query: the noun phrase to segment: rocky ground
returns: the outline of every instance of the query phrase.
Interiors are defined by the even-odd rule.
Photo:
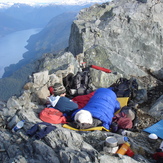
[[[137,115],[139,120],[138,123],[137,127],[138,131],[134,132],[128,132],[126,136],[128,136],[130,141],[131,147],[134,152],[139,155],[139,157],[140,158],[135,158],[137,161],[149,163],[155,163],[155,160],[152,159],[152,154],[156,152],[160,145],[162,140],[158,139],[155,143],[151,143],[148,141],[148,137],[149,133],[143,132],[143,129],[148,127],[156,123],[157,121],[155,118],[151,117],[148,113],[148,111],[153,102],[160,97],[161,94],[163,94],[162,89],[162,84],[154,89],[151,90],[147,93],[152,97],[152,101],[150,97],[145,103],[137,105]],[[84,141],[89,144],[102,155],[106,154],[104,150],[104,142],[106,137],[111,135],[115,136],[120,134],[115,134],[108,132],[95,131],[93,132],[76,132],[78,133],[82,136]],[[1,131],[6,132],[11,130],[7,129],[5,124],[3,120],[1,118]],[[0,152],[3,153],[3,148],[1,148]],[[3,103],[1,103],[1,110],[3,107]],[[60,128],[62,126],[55,125]],[[14,134],[12,139],[14,140]],[[141,159],[140,155],[141,156],[143,156]],[[159,93],[158,91],[159,88]],[[136,154],[135,157],[137,156]]]
[[[147,158],[150,159],[152,159],[151,154],[156,152],[160,145],[162,141],[163,140],[159,139],[155,142],[157,143],[151,143],[148,141],[148,137],[149,133],[143,132],[143,128],[144,129],[151,126],[157,122],[158,122],[158,120],[148,114],[148,112],[153,103],[163,94],[163,84],[161,81],[160,84],[153,88],[149,90],[147,94],[148,94],[148,100],[142,104],[139,104],[137,108],[137,112],[138,120],[139,118],[137,129],[140,131],[135,133],[136,136],[132,137],[134,141],[138,143],[138,144],[142,144],[142,148],[145,145],[149,149],[148,152],[142,149],[141,147],[139,150],[139,154],[141,154]]]
[[[41,163],[47,163],[51,162],[58,163],[67,162],[76,163],[80,162],[85,163],[89,162],[92,163],[106,163],[110,162],[127,163],[141,162],[150,163],[155,163],[156,161],[152,159],[151,154],[155,153],[159,147],[162,140],[158,139],[154,144],[148,141],[148,137],[149,133],[143,132],[143,129],[150,126],[154,124],[158,121],[154,117],[149,115],[148,112],[159,97],[163,95],[163,85],[161,81],[158,81],[154,78],[142,79],[140,83],[140,87],[143,91],[139,93],[140,99],[134,100],[134,103],[138,103],[137,110],[137,115],[139,119],[137,129],[139,130],[135,132],[128,132],[127,135],[130,141],[131,147],[135,154],[134,159],[126,156],[120,157],[119,155],[118,157],[112,156],[105,151],[104,150],[105,145],[104,143],[107,136],[111,135],[120,136],[119,134],[104,131],[80,132],[75,131],[63,128],[61,124],[54,124],[57,128],[42,139],[38,140],[33,139],[26,136],[26,132],[32,125],[41,121],[38,116],[39,112],[46,106],[38,104],[40,96],[38,100],[38,95],[44,95],[42,97],[49,97],[44,88],[46,88],[50,85],[44,83],[50,83],[51,86],[56,82],[60,81],[56,75],[50,75],[45,71],[33,74],[33,83],[26,83],[29,89],[24,92],[20,97],[14,97],[8,100],[7,104],[0,101],[0,131],[1,135],[0,140],[0,161],[5,160],[5,163],[11,162],[16,163]],[[11,130],[15,123],[22,119],[26,120],[25,126],[20,131],[16,133],[12,133]],[[66,70],[62,71],[56,72],[62,74],[66,72]],[[105,73],[107,80],[109,75]],[[115,80],[115,79],[109,76],[109,79]],[[58,60],[54,60],[59,64],[60,65]],[[146,97],[146,90],[148,99],[144,97]],[[161,115],[161,108],[159,111]],[[107,86],[110,84],[108,82]]]

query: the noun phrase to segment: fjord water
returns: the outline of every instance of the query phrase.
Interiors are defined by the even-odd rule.
[[[5,67],[10,65],[11,64],[15,64],[19,62],[23,57],[21,56],[28,50],[24,47],[27,45],[27,41],[31,35],[38,33],[41,29],[40,28],[38,29],[32,29],[24,30],[16,32],[10,34],[0,38],[0,78],[1,78],[4,72],[4,69]]]

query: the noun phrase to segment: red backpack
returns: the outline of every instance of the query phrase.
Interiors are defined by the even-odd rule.
[[[42,121],[49,123],[58,124],[63,123],[67,123],[66,118],[63,114],[63,113],[56,109],[52,108],[45,108],[40,112],[39,117]]]

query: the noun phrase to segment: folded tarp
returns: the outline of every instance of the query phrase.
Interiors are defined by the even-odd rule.
[[[153,125],[143,130],[144,131],[149,133],[153,133],[156,134],[159,138],[163,139],[163,120],[160,120],[160,121]]]

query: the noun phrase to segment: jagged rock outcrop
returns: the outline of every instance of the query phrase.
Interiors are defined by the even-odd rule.
[[[147,76],[150,74],[161,80],[163,80],[162,68],[163,64],[163,43],[162,39],[163,35],[163,18],[162,14],[160,14],[163,10],[163,2],[156,0],[148,0],[147,3],[142,3],[135,0],[116,0],[100,5],[95,5],[81,11],[78,16],[77,20],[75,20],[72,26],[72,31],[70,37],[69,45],[69,49],[75,56],[79,53],[85,53],[85,59],[88,64],[94,64],[108,68],[110,68],[113,70],[122,72],[125,76],[137,76],[142,77]]]

